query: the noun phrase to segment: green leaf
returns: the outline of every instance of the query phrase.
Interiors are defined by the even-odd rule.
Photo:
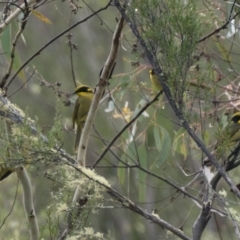
[[[14,58],[13,69],[16,71],[22,66],[22,62],[18,51],[19,50],[15,49],[15,54]],[[22,80],[26,81],[26,77],[25,74],[23,70],[21,70],[18,75]]]
[[[147,168],[147,152],[145,144],[143,144],[139,146],[138,149],[138,156],[140,164],[143,168]]]
[[[159,153],[156,160],[155,160],[153,164],[150,168],[153,168],[156,164],[158,167],[167,160],[171,151],[172,146],[171,139],[169,132],[164,128],[160,126],[155,126],[154,129],[154,133],[155,145]]]
[[[11,60],[10,57],[11,50],[12,46],[12,42],[11,38],[12,32],[12,27],[14,27],[14,25],[10,24],[11,25],[7,26],[3,33],[1,37],[2,46],[3,50],[9,61]],[[22,62],[18,51],[16,47],[15,50],[14,55],[13,70],[17,71],[19,69],[22,64]],[[18,76],[25,81],[26,81],[26,77],[24,72],[22,69],[18,75]]]
[[[184,128],[180,128],[176,134],[175,135],[174,142],[173,140],[172,152],[173,156],[176,156],[176,152],[177,152],[183,155],[185,160],[187,156],[187,151],[185,141],[184,142],[185,138],[184,135],[186,132]]]
[[[221,129],[224,129],[229,123],[228,115],[224,114],[222,115],[220,121],[221,119],[219,126]]]
[[[163,150],[162,149],[161,138],[160,137],[159,128],[158,127],[154,127],[154,137],[156,146],[159,151]]]
[[[160,157],[158,163],[160,165],[168,159],[170,152],[170,151],[172,147],[171,138],[169,132],[164,128],[160,126],[161,136],[162,144],[162,148]]]
[[[144,201],[146,196],[146,180],[147,174],[144,172],[140,170],[139,175],[140,184],[139,193],[139,197],[140,201]],[[138,147],[138,155],[140,164],[143,168],[147,168],[147,152],[146,147],[143,143],[142,145]]]
[[[10,58],[11,46],[11,24],[7,26],[3,32],[1,36],[2,47],[4,52],[6,55],[7,56]]]
[[[204,142],[207,147],[209,145],[210,137],[209,131],[205,130],[207,131],[204,131]]]
[[[213,43],[215,43],[215,45],[219,51],[219,53],[226,62],[232,62],[231,55],[229,54],[229,50],[227,48],[224,44],[224,42],[221,42],[220,39],[214,38],[217,40]],[[213,69],[212,71],[213,75],[215,72]],[[215,79],[217,78],[212,78]]]

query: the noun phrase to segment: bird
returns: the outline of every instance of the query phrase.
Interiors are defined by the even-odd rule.
[[[225,147],[229,147],[233,146],[236,142],[240,141],[240,112],[237,112],[232,115],[231,120],[226,127],[222,130],[221,137],[220,137],[215,145],[215,149],[217,149]]]
[[[240,141],[240,112],[237,112],[233,114],[231,118],[231,121],[227,127],[226,131],[225,131],[227,135],[228,141],[228,146],[230,146],[234,144],[239,141]]]
[[[162,86],[160,82],[158,77],[153,69],[152,69],[150,70],[149,71],[150,79],[152,83],[152,86],[153,90],[157,91],[161,91],[162,90]],[[195,80],[190,80],[192,81],[187,81],[187,85],[188,84],[192,87],[203,89],[211,89],[211,86],[206,85],[208,84],[203,83],[199,83]],[[162,76],[164,76],[163,73]]]
[[[215,145],[213,152],[210,153],[215,156],[216,160],[220,160],[225,153],[226,151],[226,148],[229,148],[233,146],[238,142],[240,141],[240,112],[237,112],[232,115],[231,120],[227,126],[222,130],[221,137],[220,137]],[[212,166],[211,162],[210,162],[207,157],[205,160],[204,158],[204,166]]]
[[[153,69],[149,70],[150,79],[152,83],[153,89],[157,91],[161,91],[162,90],[162,86],[157,75],[155,73]]]
[[[78,99],[76,101],[72,117],[73,129],[75,128],[75,124],[77,125],[77,129],[75,143],[75,150],[79,149],[78,148],[79,143],[81,135],[81,132],[83,128],[93,99],[94,93],[93,89],[86,85],[80,85],[78,86],[77,86],[73,94],[77,94],[78,95]]]

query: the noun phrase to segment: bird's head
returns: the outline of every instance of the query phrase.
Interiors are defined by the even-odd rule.
[[[94,93],[92,89],[89,87],[85,85],[78,85],[73,94],[77,94],[78,96],[82,96],[82,95],[90,93],[92,94]]]
[[[151,69],[150,71],[149,69],[149,74],[152,75],[156,74],[155,73],[153,69]]]
[[[240,112],[237,112],[232,116],[231,120],[233,123],[237,123],[240,124]]]

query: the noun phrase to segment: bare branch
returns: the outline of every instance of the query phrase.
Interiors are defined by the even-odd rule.
[[[224,24],[220,27],[216,29],[212,32],[203,37],[198,41],[199,43],[204,41],[212,36],[216,34],[222,30],[226,29],[226,28],[231,21],[237,17],[240,13],[240,11],[238,11],[234,16],[229,18],[225,24]]]
[[[124,25],[124,20],[125,19],[121,18],[117,25],[114,33],[111,47],[110,52],[102,71],[101,74],[99,82],[95,92],[91,107],[89,111],[87,119],[82,133],[81,138],[79,145],[78,157],[77,158],[78,162],[84,165],[85,167],[85,159],[87,148],[88,141],[92,124],[96,114],[98,106],[102,97],[103,93],[109,77],[114,66],[118,51],[121,33]]]
[[[34,0],[28,0],[25,2],[14,11],[1,25],[0,23],[0,35],[4,30],[18,15],[30,5],[32,5],[30,4],[37,2]]]

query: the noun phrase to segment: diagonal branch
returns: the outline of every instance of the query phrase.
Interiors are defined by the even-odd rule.
[[[240,193],[239,191],[233,182],[230,178],[226,173],[226,172],[220,165],[208,150],[204,144],[194,132],[190,127],[189,123],[188,123],[179,107],[178,107],[171,94],[169,87],[164,79],[161,74],[163,72],[161,68],[153,55],[147,46],[145,42],[134,23],[130,20],[126,13],[124,8],[122,6],[118,0],[115,0],[115,4],[118,9],[128,24],[134,34],[141,45],[144,51],[147,58],[152,65],[155,70],[156,74],[159,76],[159,80],[162,86],[164,92],[169,102],[169,103],[179,120],[182,125],[186,130],[190,136],[195,142],[197,145],[208,158],[218,171],[224,179],[229,185],[235,194],[240,198]]]
[[[227,25],[240,14],[240,11],[238,11],[235,15],[227,20],[227,22],[220,27],[216,29],[212,32],[210,33],[198,40],[199,43],[204,41],[214,35],[221,31],[221,30],[226,29]]]
[[[97,183],[106,189],[107,193],[113,198],[117,201],[122,204],[123,207],[132,211],[142,216],[153,223],[154,223],[159,226],[167,229],[172,232],[177,236],[182,239],[186,240],[190,240],[192,238],[190,238],[184,234],[184,232],[175,227],[162,219],[156,214],[152,213],[149,213],[148,211],[141,208],[136,204],[128,198],[122,195],[114,189],[110,187],[110,186],[106,180],[102,177],[98,175],[93,171],[80,166],[78,167],[75,165],[71,164],[68,162],[66,162],[67,165],[72,167],[77,171],[81,173],[91,180],[95,181]]]

